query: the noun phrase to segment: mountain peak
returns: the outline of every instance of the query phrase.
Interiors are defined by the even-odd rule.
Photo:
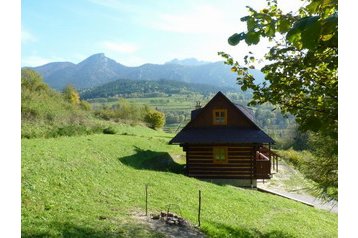
[[[84,60],[82,61],[93,60],[98,60],[102,59],[107,58],[104,53],[96,53],[98,54],[94,54],[90,56]]]
[[[62,90],[69,83],[73,85],[78,89],[90,88],[119,79],[144,80],[157,80],[161,79],[176,80],[187,82],[228,86],[236,85],[236,76],[230,69],[230,67],[222,62],[209,62],[198,60],[194,58],[180,59],[175,59],[164,64],[147,64],[136,67],[128,67],[121,64],[110,58],[106,57],[104,53],[98,53],[90,56],[88,58],[77,64],[68,63],[64,64],[52,64],[45,66],[41,66],[32,68],[40,73],[44,77],[44,81],[52,87]]]
[[[98,53],[93,55],[92,55],[87,58],[79,63],[78,65],[81,66],[87,65],[102,64],[106,64],[110,62],[116,63],[115,61],[107,57],[106,57],[104,53]]]
[[[97,53],[95,54],[94,54],[88,57],[89,58],[93,57],[93,58],[97,57],[95,58],[101,58],[106,57],[104,53]]]

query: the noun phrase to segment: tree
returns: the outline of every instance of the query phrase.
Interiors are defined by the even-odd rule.
[[[76,90],[72,85],[67,85],[63,92],[63,94],[66,100],[72,104],[75,105],[79,105],[80,103],[80,98],[79,94]]]
[[[48,91],[48,87],[43,81],[43,79],[40,74],[39,74],[33,70],[28,68],[23,68],[21,71],[21,87],[22,91],[27,90],[28,90],[31,92],[35,92]]]
[[[238,73],[237,81],[242,90],[252,89],[254,95],[249,105],[262,104],[269,101],[283,112],[294,115],[301,131],[310,131],[318,138],[314,140],[312,152],[316,155],[316,160],[310,163],[310,177],[318,183],[318,187],[326,197],[337,199],[338,173],[337,174],[338,161],[338,72],[338,0],[310,0],[295,13],[290,12],[285,14],[278,8],[277,0],[267,0],[267,5],[264,9],[257,11],[248,6],[249,15],[240,19],[247,24],[247,31],[233,34],[228,40],[229,44],[234,45],[244,42],[248,45],[256,45],[264,38],[269,39],[273,44],[264,57],[265,65],[261,70],[265,75],[266,82],[255,84],[254,77],[249,73],[248,68],[255,68],[254,64],[257,60],[251,52],[243,58],[244,64],[240,64],[229,55],[223,52],[217,53],[226,59],[225,63],[232,66],[231,71]],[[320,139],[325,142],[324,146],[316,142]],[[316,149],[317,146],[325,149]],[[326,178],[323,174],[329,174]]]
[[[258,44],[261,38],[267,38],[274,43],[263,59],[268,63],[260,70],[265,74],[266,82],[255,84],[253,76],[248,72],[248,68],[255,68],[254,63],[256,59],[251,53],[244,57],[245,65],[241,65],[229,55],[223,52],[218,53],[226,59],[226,63],[232,66],[232,70],[238,74],[237,80],[242,90],[253,89],[252,105],[269,102],[279,107],[281,111],[294,114],[301,130],[319,132],[334,138],[338,138],[338,77],[337,73],[338,63],[338,0],[311,0],[308,5],[300,8],[297,14],[289,13],[285,14],[278,8],[276,0],[267,0],[267,8],[257,11],[249,7],[248,8],[250,14],[240,19],[247,24],[247,31],[233,34],[228,40],[229,44],[236,45],[243,41],[248,45]]]
[[[164,113],[160,112],[156,110],[152,110],[148,111],[144,118],[145,122],[148,123],[150,128],[154,129],[158,129],[163,127],[165,123],[165,117]]]

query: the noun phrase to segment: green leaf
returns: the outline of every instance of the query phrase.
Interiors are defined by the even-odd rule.
[[[270,37],[274,37],[275,35],[275,22],[272,21],[269,25],[266,26],[265,31],[266,35]]]
[[[254,30],[256,26],[256,22],[254,18],[250,17],[247,21],[247,29],[248,31],[252,31]]]
[[[301,35],[303,48],[312,49],[314,49],[318,44],[320,39],[321,33],[321,25],[317,18],[317,21],[310,24],[305,28],[304,29]]]
[[[255,44],[256,45],[260,40],[260,34],[257,32],[250,31],[252,32],[248,32],[246,35],[245,42],[249,45]]]
[[[236,33],[234,34],[228,38],[228,43],[233,46],[237,45],[240,41],[245,39],[245,33],[241,32],[243,33],[238,33],[240,34]]]
[[[240,18],[240,21],[245,22],[243,21],[247,21],[250,17],[251,16],[247,16]]]
[[[321,6],[321,1],[319,0],[314,0],[316,1],[312,1],[309,5],[307,5],[306,9],[311,13],[316,13],[319,9],[320,4]]]
[[[288,19],[282,18],[284,19],[280,19],[278,22],[278,24],[277,28],[280,33],[284,33],[288,31],[290,29],[291,25],[290,21]]]
[[[312,16],[310,17],[305,17],[298,20],[288,32],[286,36],[286,39],[299,49],[305,48],[309,48],[310,49],[315,47],[318,43],[317,39],[319,39],[320,35],[320,24],[318,23],[319,17],[320,16]]]
[[[286,36],[286,39],[290,42],[298,49],[302,49],[301,34],[301,32],[297,30],[293,31],[289,31]]]
[[[338,16],[334,15],[327,18],[322,21],[322,33],[321,40],[323,41],[327,41],[331,39],[337,32],[338,26]]]

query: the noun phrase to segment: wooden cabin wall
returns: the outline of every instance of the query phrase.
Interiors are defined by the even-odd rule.
[[[213,163],[213,149],[212,145],[189,145],[184,148],[187,154],[187,172],[189,177],[220,179],[220,178],[235,179],[250,179],[254,176],[253,165],[253,157],[255,154],[255,145],[251,144],[245,144],[241,145],[228,145],[228,159],[227,163]]]
[[[213,103],[208,105],[203,109],[201,109],[206,111],[201,112],[200,117],[196,118],[192,121],[191,122],[190,127],[202,127],[213,126],[213,110],[216,109],[227,109],[227,126],[239,126],[245,128],[254,128],[254,127],[253,123],[248,120],[243,113],[238,110],[231,104],[227,102],[224,98],[220,97]]]

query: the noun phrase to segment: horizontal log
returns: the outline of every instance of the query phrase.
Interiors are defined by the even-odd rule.
[[[213,150],[188,150],[187,153],[191,153],[195,154],[202,153],[213,153]]]
[[[232,166],[228,164],[219,164],[222,165],[227,165],[225,166],[214,166],[216,167],[209,165],[211,164],[191,164],[186,167],[188,168],[197,168],[195,169],[204,168],[202,169],[209,168],[213,169],[228,168],[239,169],[243,168],[247,168],[251,169],[253,168],[252,166],[248,164],[244,165],[236,165]]]
[[[256,175],[255,174],[254,179],[269,179],[272,177],[268,174],[264,174],[266,175]]]
[[[228,155],[231,156],[250,156],[250,157],[254,155],[254,153],[252,152],[228,152]]]
[[[231,168],[213,168],[207,167],[209,168],[201,167],[191,167],[187,169],[191,172],[196,171],[203,171],[224,172],[228,171],[229,172],[238,172],[236,173],[245,172],[251,172],[253,168],[249,167]],[[262,174],[264,173],[260,173],[258,174]]]
[[[227,179],[231,178],[232,179],[250,179],[251,177],[251,175],[220,175],[204,174],[190,174],[187,176],[199,178],[204,178]]]
[[[187,162],[187,166],[188,164],[189,166],[193,164],[198,164],[196,165],[205,164],[203,165],[208,164],[213,164],[213,161],[211,160],[194,160],[196,161],[191,161]]]
[[[188,153],[187,156],[190,157],[200,157],[198,158],[203,157],[211,157],[212,159],[213,155],[212,153],[208,154],[202,154]]]
[[[188,146],[187,151],[205,151],[212,150],[213,147],[189,147]]]
[[[245,159],[250,160],[254,157],[251,156],[245,155],[228,155],[229,158],[236,159]]]
[[[217,173],[209,171],[190,171],[189,174],[192,175],[198,176],[203,175],[203,176],[207,175],[218,176],[242,176],[253,177],[255,176],[251,173],[245,172],[221,172]],[[258,176],[261,177],[266,177],[264,176]]]
[[[214,163],[214,160],[212,159],[189,159],[191,160],[187,161],[187,164],[201,164],[199,163],[208,164],[208,163],[215,164],[226,164],[233,165],[238,164],[236,165],[249,164],[247,165],[254,164],[249,160],[229,160],[224,163]]]
[[[219,168],[230,167],[228,168],[237,167],[251,167],[251,163],[219,163],[201,163],[190,163],[186,165],[198,167],[202,166],[203,167],[215,167]]]
[[[190,158],[213,158],[213,155],[212,154],[208,155],[210,154],[187,154],[187,157]],[[244,159],[249,160],[253,159],[253,157],[248,155],[228,155],[228,158],[231,159]]]
[[[204,173],[217,174],[252,174],[252,170],[250,168],[240,169],[236,169],[232,170],[228,169],[219,169],[221,170],[209,168],[203,169],[191,169],[191,167],[188,171],[190,172],[188,173],[195,173],[200,174]]]
[[[247,148],[249,149],[245,148],[229,148],[228,151],[231,152],[249,152],[256,151],[252,148]]]

